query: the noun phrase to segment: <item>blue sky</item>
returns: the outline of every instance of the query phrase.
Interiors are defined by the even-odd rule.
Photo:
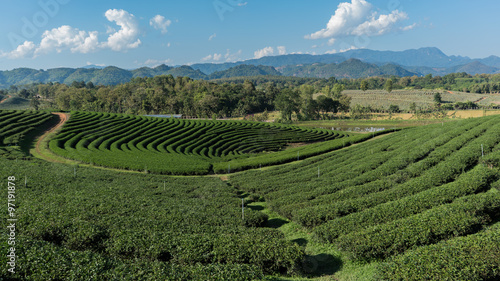
[[[449,55],[458,55],[480,58],[492,55],[500,56],[500,38],[498,34],[500,2],[493,0],[472,1],[460,0],[451,1],[409,0],[317,0],[313,1],[285,0],[262,1],[254,0],[120,1],[86,0],[2,0],[0,12],[0,70],[6,70],[21,67],[41,69],[60,67],[81,67],[89,64],[102,65],[114,65],[128,69],[161,64],[176,65],[209,62],[218,63],[256,58],[263,56],[297,53],[322,54],[340,52],[355,48],[396,51],[424,47],[437,47]]]

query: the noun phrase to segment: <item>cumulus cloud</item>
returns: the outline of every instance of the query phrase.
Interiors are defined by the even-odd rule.
[[[327,24],[326,28],[306,36],[306,38],[311,39],[329,38],[345,34],[345,33],[350,31],[357,26],[365,21],[370,14],[372,9],[372,5],[364,0],[352,0],[352,3],[345,2],[339,4],[337,9]]]
[[[396,22],[403,20],[408,19],[408,17],[406,13],[395,10],[391,14],[387,15],[379,15],[378,18],[374,15],[371,19],[363,23],[357,27],[353,30],[352,34],[357,35],[365,35],[369,36],[382,35],[390,31]]]
[[[97,35],[99,33],[95,31],[91,32],[82,31],[67,25],[64,25],[60,27],[48,30],[43,33],[41,43],[34,53],[37,55],[51,52],[55,50],[58,53],[66,49],[70,49],[74,53],[88,53],[96,50],[99,44]]]
[[[242,53],[242,50],[238,50],[237,52],[233,53],[230,52],[230,49],[227,49],[227,51],[225,55],[224,56],[226,62],[233,62],[239,60]]]
[[[274,53],[274,48],[272,47],[265,47],[265,48],[258,50],[254,52],[254,58],[257,59],[267,56],[272,56]]]
[[[208,40],[210,41],[214,39],[215,37],[216,39],[216,33],[215,33],[211,35]]]
[[[277,48],[279,55],[285,55],[287,53],[286,48],[285,46],[278,46]]]
[[[141,65],[153,66],[157,66],[163,64],[168,64],[172,62],[171,59],[161,60],[152,59],[148,59]]]
[[[25,58],[33,56],[36,46],[33,42],[29,41],[25,41],[24,43],[20,45],[14,50],[10,52],[6,53],[2,52],[0,53],[0,57],[6,57],[12,59],[18,59]]]
[[[108,47],[115,51],[121,51],[136,48],[142,43],[138,37],[140,33],[138,25],[134,15],[127,12],[128,11],[113,9],[109,9],[111,10],[106,11],[105,16],[109,21],[114,22],[119,26],[120,26],[120,30],[114,33],[109,36],[107,42],[102,43],[104,47]]]
[[[389,14],[379,14],[370,3],[365,0],[351,0],[351,2],[344,2],[339,4],[335,12],[331,17],[325,28],[311,34],[305,36],[306,39],[318,39],[329,38],[328,45],[333,45],[337,38],[353,35],[357,35],[376,36],[385,34],[393,30],[398,23],[409,18],[407,14],[396,9]],[[401,28],[398,30],[408,30],[414,27],[413,25],[405,28]]]
[[[209,55],[203,58],[202,57],[202,61],[220,61],[222,59],[223,55],[221,54],[214,53],[213,55]]]
[[[159,15],[155,15],[150,21],[150,25],[154,28],[161,31],[162,34],[166,34],[168,32],[167,28],[171,25],[172,21],[171,20],[167,20],[164,16]]]

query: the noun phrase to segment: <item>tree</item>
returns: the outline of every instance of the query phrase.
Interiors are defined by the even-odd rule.
[[[362,91],[366,91],[368,89],[369,85],[367,81],[366,80],[362,80],[364,81],[361,81],[360,88]]]
[[[388,111],[390,112],[388,113],[399,113],[400,111],[400,109],[398,105],[391,104],[389,107]]]
[[[350,97],[346,95],[343,95],[339,98],[338,103],[339,101],[338,111],[345,112],[349,111],[351,101],[351,97]]]
[[[339,83],[335,84],[331,92],[333,93],[333,98],[336,99],[340,99],[341,96],[344,89],[344,86],[341,84],[337,84]]]
[[[299,100],[300,96],[298,92],[290,89],[283,89],[278,95],[275,101],[275,108],[281,111],[281,115],[284,120],[291,120],[292,112],[299,112],[300,106]]]
[[[331,98],[327,97],[323,95],[321,95],[317,98],[318,106],[319,110],[323,112],[324,113],[331,112],[335,113],[336,112],[339,105],[339,101],[334,100]]]
[[[390,79],[388,79],[385,84],[384,89],[388,92],[390,92],[388,93],[392,92],[393,88],[393,81]]]
[[[416,113],[416,103],[414,102],[413,101],[410,105],[410,111],[414,113]]]
[[[442,97],[440,93],[435,93],[434,96],[434,102],[438,104],[442,103]]]
[[[34,110],[38,110],[39,108],[40,102],[37,97],[32,97],[30,101],[30,106],[34,108]]]

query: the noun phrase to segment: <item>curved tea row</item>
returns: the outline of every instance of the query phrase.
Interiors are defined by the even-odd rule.
[[[348,136],[345,134],[327,130],[299,128],[299,127],[252,122],[234,121],[185,120],[181,119],[151,117],[104,113],[74,112],[61,131],[50,143],[50,148],[57,154],[64,157],[104,166],[162,173],[181,174],[204,174],[209,172],[213,164],[236,159],[247,158],[259,153],[282,151],[291,143],[312,143],[333,140]]]

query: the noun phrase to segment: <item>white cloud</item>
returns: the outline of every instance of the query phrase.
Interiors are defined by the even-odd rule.
[[[316,39],[329,38],[328,45],[330,46],[334,44],[338,38],[353,35],[357,35],[376,36],[388,33],[393,30],[398,23],[409,18],[407,14],[396,9],[389,14],[378,14],[372,5],[365,0],[351,0],[351,2],[344,2],[339,4],[335,12],[331,17],[325,28],[314,33],[305,36],[306,39]],[[398,29],[404,31],[416,27],[412,25]]]
[[[272,56],[274,54],[274,50],[273,47],[265,47],[265,48],[258,50],[254,52],[254,58],[257,59],[267,56]]]
[[[214,53],[213,55],[209,55],[201,59],[201,61],[220,61],[222,59],[223,55],[221,54]]]
[[[231,53],[229,48],[224,56],[226,62],[232,62],[240,60],[239,56],[242,54],[242,50],[239,50],[235,53]]]
[[[277,48],[279,55],[285,55],[287,53],[286,48],[285,46],[278,46]]]
[[[244,3],[240,3],[236,4],[240,7],[245,6],[249,3],[247,2],[242,2]]]
[[[35,51],[35,55],[50,53],[50,52],[55,51],[59,53],[68,48],[74,53],[88,53],[96,50],[99,44],[97,35],[99,33],[95,31],[91,32],[82,31],[67,25],[64,25],[60,27],[45,31],[42,35],[42,39],[40,45]]]
[[[327,24],[326,28],[306,36],[306,38],[311,39],[329,38],[337,36],[342,35],[349,32],[354,28],[365,21],[368,16],[369,16],[372,9],[372,5],[364,0],[352,0],[352,3],[345,2],[339,4],[337,9]]]
[[[366,21],[357,27],[352,31],[352,34],[357,35],[365,35],[370,36],[381,35],[387,33],[391,30],[395,23],[402,20],[409,19],[406,13],[395,10],[391,14],[387,15],[380,15],[377,19],[375,13],[370,20]]]
[[[334,54],[338,53],[338,51],[334,49],[331,50],[327,51],[326,50],[325,54]]]
[[[106,64],[97,64],[87,61],[87,66],[92,66],[90,65],[95,66],[93,65],[97,66],[102,67],[106,66]]]
[[[407,26],[401,28],[402,31],[406,31],[414,29],[417,25],[417,23],[414,23],[414,24]]]
[[[33,56],[36,46],[33,42],[29,41],[25,41],[22,45],[20,45],[14,50],[10,52],[6,53],[0,51],[0,57],[7,57],[11,59],[18,59],[25,58]]]
[[[138,39],[139,33],[140,35],[138,24],[136,20],[134,15],[127,12],[128,11],[113,9],[109,9],[111,10],[106,11],[105,15],[108,20],[115,23],[120,26],[120,30],[114,33],[109,36],[107,42],[103,43],[103,47],[108,47],[115,51],[124,51],[122,50],[137,48],[141,43],[140,39]]]
[[[215,33],[211,35],[208,40],[210,41],[214,39],[215,37],[216,39],[216,33]]]
[[[347,52],[347,51],[359,49],[358,47],[354,46],[350,46],[350,47],[343,49],[340,50],[339,53]]]
[[[149,59],[145,61],[142,65],[152,66],[156,66],[164,64],[168,64],[172,62],[172,60],[171,59],[161,60],[151,59]]]
[[[171,47],[171,43],[169,43],[171,42],[167,43],[167,47]]]
[[[167,28],[171,25],[172,21],[170,20],[166,20],[165,16],[157,15],[150,20],[150,25],[154,28],[161,31],[162,34],[166,34],[168,32]]]

